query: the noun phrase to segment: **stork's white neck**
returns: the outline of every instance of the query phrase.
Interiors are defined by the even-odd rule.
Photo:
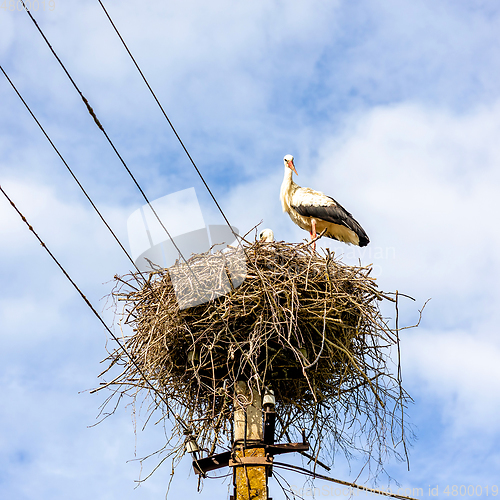
[[[294,190],[295,184],[292,179],[293,175],[293,171],[285,165],[284,178],[281,186],[280,195],[283,211],[286,212],[290,209],[290,200]]]
[[[286,179],[290,184],[292,182],[293,172],[289,167],[285,165],[284,176],[284,183]]]

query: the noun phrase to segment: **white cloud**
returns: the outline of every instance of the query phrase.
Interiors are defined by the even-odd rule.
[[[495,221],[500,209],[497,193],[500,189],[499,163],[500,104],[489,107],[479,107],[466,113],[456,113],[413,104],[380,107],[352,119],[340,137],[326,137],[320,146],[317,167],[296,156],[299,183],[319,189],[334,197],[354,214],[369,233],[372,243],[365,249],[356,249],[325,239],[321,244],[335,249],[347,263],[355,264],[360,257],[364,263],[373,262],[380,271],[379,282],[384,290],[398,290],[417,297],[417,303],[402,302],[400,325],[414,324],[424,300],[433,297],[424,312],[421,328],[403,332],[403,368],[408,389],[416,391],[420,404],[435,404],[438,419],[446,430],[443,445],[447,436],[482,432],[494,436],[499,430],[494,417],[500,409],[498,390],[500,353],[493,316],[498,299],[497,282],[500,277],[497,254],[499,239]],[[272,226],[281,238],[297,241],[308,234],[294,227],[286,214],[281,214],[278,199],[282,167],[277,161],[275,170],[263,178],[235,189],[232,197],[233,219],[247,226],[256,217],[267,216],[263,226]],[[262,202],[251,205],[252,196],[259,196]],[[446,324],[448,331],[440,330]]]
[[[299,155],[295,156],[299,175],[295,180],[302,185],[316,188],[332,196],[349,210],[367,230],[372,242],[366,249],[356,249],[325,239],[322,244],[335,249],[353,263],[360,257],[368,264],[372,258],[382,265],[385,283],[395,287],[412,286],[412,291],[428,297],[448,293],[454,298],[459,296],[470,297],[490,292],[499,271],[496,256],[496,247],[500,242],[494,227],[496,214],[500,212],[500,201],[495,194],[500,188],[498,169],[500,162],[500,149],[496,134],[500,131],[500,105],[480,109],[461,114],[414,105],[380,107],[356,117],[354,123],[347,124],[344,134],[336,137],[322,137],[316,165],[307,162]],[[308,234],[297,229],[280,210],[279,193],[283,168],[281,158],[269,169],[269,174],[231,190],[231,220],[243,227],[248,227],[264,217],[264,224],[280,228],[283,237],[299,240]]]
[[[262,218],[281,240],[298,241],[309,236],[283,215],[278,198],[285,153],[295,154],[300,183],[321,189],[339,200],[364,226],[373,242],[363,251],[324,241],[353,264],[357,258],[380,265],[380,286],[405,292],[418,298],[417,307],[402,305],[402,322],[413,318],[424,300],[432,296],[420,330],[405,332],[405,377],[420,397],[414,411],[417,419],[429,412],[438,423],[424,418],[421,444],[415,449],[420,472],[450,479],[491,455],[490,464],[499,458],[484,442],[470,448],[473,459],[443,455],[454,435],[472,439],[499,409],[495,389],[498,354],[494,316],[498,299],[497,227],[500,152],[499,61],[496,44],[500,16],[490,4],[411,2],[232,2],[159,2],[149,5],[109,1],[106,5],[233,224],[245,231]],[[3,435],[1,463],[10,463],[11,481],[0,484],[1,493],[13,498],[65,498],[69,495],[142,498],[146,489],[131,490],[137,474],[124,463],[134,454],[127,410],[96,431],[86,432],[97,405],[92,398],[79,400],[74,393],[94,385],[98,360],[105,356],[103,330],[4,200],[0,204],[0,254],[2,258],[2,385],[9,410],[1,412]],[[95,2],[56,2],[56,11],[40,13],[36,17],[151,199],[195,185],[205,211],[207,198],[186,159]],[[94,303],[111,288],[100,284],[131,267],[76,188],[5,80],[0,86],[1,107],[0,134],[2,184]],[[2,63],[124,243],[127,216],[143,202],[25,13],[2,12],[0,32]],[[194,493],[196,479],[186,480],[189,463],[176,479],[172,496]],[[169,472],[150,480],[152,496],[162,497]],[[494,443],[499,429],[493,424],[488,431]],[[23,462],[22,447],[36,458]],[[138,436],[152,448],[157,440]],[[470,365],[472,376],[459,367]]]
[[[487,12],[476,3],[442,2],[438,3],[430,1],[413,2],[407,1],[368,1],[363,4],[344,2],[340,18],[341,29],[337,41],[349,58],[339,57],[338,51],[326,52],[324,64],[333,66],[337,70],[326,75],[327,83],[341,95],[348,93],[353,102],[370,104],[400,102],[415,98],[431,104],[448,104],[459,108],[483,100],[489,102],[497,97],[496,84],[498,79],[500,59],[494,49],[494,41],[500,22],[498,8],[490,3],[491,11]],[[336,93],[325,93],[324,105],[334,105],[339,101]]]
[[[500,187],[498,171],[500,152],[496,132],[500,130],[500,108],[498,104],[488,109],[482,108],[463,114],[427,109],[423,106],[405,105],[377,108],[356,120],[342,137],[326,141],[320,150],[320,166],[305,182],[323,189],[351,211],[368,232],[374,247],[394,248],[395,260],[383,264],[384,281],[401,289],[407,282],[413,289],[408,293],[432,296],[449,294],[448,300],[492,292],[495,278],[499,272],[495,249],[499,242],[498,233],[494,230],[496,214],[500,212],[500,203],[495,193]],[[297,162],[300,174],[300,158]]]
[[[492,339],[482,331],[470,332],[455,330],[445,332],[424,330],[407,333],[403,342],[403,364],[405,377],[409,380],[420,401],[427,398],[437,401],[441,408],[441,419],[451,435],[463,436],[472,432],[482,436],[486,435],[495,436],[500,430],[497,415],[500,410],[500,395],[498,390],[500,377],[500,345],[497,339]]]
[[[2,186],[21,213],[25,215],[28,221],[39,235],[56,254],[62,252],[76,259],[80,259],[94,251],[97,255],[101,252],[100,261],[105,262],[109,251],[116,251],[114,240],[109,234],[101,220],[85,198],[72,185],[70,195],[63,191],[57,191],[55,187],[28,180],[23,181],[7,179]],[[7,201],[2,195],[2,217],[0,221],[0,230],[5,238],[9,238],[9,245],[2,246],[2,251],[12,258],[22,253],[33,253],[34,248],[39,252],[37,240]],[[120,239],[126,242],[124,238],[126,225],[123,221],[129,213],[127,209],[107,206],[100,202],[99,210]]]
[[[3,59],[10,49],[12,45],[14,38],[14,26],[13,17],[8,15],[3,15],[0,19],[0,55]]]

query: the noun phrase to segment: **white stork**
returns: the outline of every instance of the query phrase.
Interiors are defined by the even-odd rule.
[[[286,155],[284,159],[285,169],[284,178],[281,187],[280,195],[283,211],[288,213],[293,222],[303,229],[309,231],[312,239],[316,238],[317,233],[320,233],[326,229],[325,236],[350,244],[365,246],[369,243],[369,238],[358,222],[353,218],[351,214],[332,198],[318,191],[298,186],[292,179],[293,172],[298,175],[294,165],[294,159],[292,155]],[[315,250],[315,242],[312,246]]]
[[[264,242],[274,242],[274,234],[272,230],[268,228],[262,230],[259,234],[259,241]]]

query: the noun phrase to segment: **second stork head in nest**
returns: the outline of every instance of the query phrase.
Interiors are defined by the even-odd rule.
[[[267,228],[262,230],[259,234],[259,241],[264,242],[274,242],[274,233],[271,229]]]
[[[348,211],[332,198],[319,191],[298,186],[292,179],[293,173],[297,174],[293,156],[288,154],[284,158],[285,172],[280,194],[283,211],[288,213],[293,222],[303,229],[310,232],[311,240],[315,239],[318,233],[325,231],[325,236],[347,243],[363,247],[369,243],[369,238],[361,226]],[[315,242],[312,247],[315,248]]]

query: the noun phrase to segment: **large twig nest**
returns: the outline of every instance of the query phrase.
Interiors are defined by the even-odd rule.
[[[165,416],[177,413],[186,421],[192,421],[201,446],[210,452],[230,442],[234,404],[235,381],[243,380],[262,393],[265,387],[273,388],[276,396],[280,439],[293,440],[305,429],[313,449],[323,460],[332,461],[337,447],[347,455],[360,450],[380,466],[385,453],[404,438],[402,419],[408,398],[389,366],[389,349],[398,343],[397,332],[389,328],[379,312],[379,301],[394,300],[378,290],[370,268],[344,265],[328,253],[322,257],[306,245],[258,242],[245,247],[238,265],[234,265],[238,250],[222,254],[196,256],[189,260],[190,267],[176,266],[175,270],[155,269],[146,276],[138,273],[119,278],[114,296],[124,302],[122,321],[133,328],[133,333],[125,339],[126,349],[154,387],[168,403],[168,409],[153,392],[154,407],[163,409]],[[135,397],[146,392],[152,393],[137,369],[119,348],[110,355],[111,366],[119,364],[124,370],[111,384],[119,395],[127,394]],[[213,288],[213,299],[192,307],[182,308],[183,299],[200,295],[193,303],[208,299],[205,292]],[[183,451],[172,445],[171,451]],[[173,432],[182,432],[178,425]]]

